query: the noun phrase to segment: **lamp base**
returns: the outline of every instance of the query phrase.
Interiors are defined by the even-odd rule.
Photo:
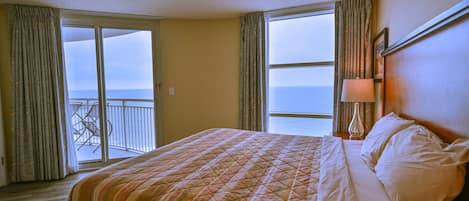
[[[364,128],[360,118],[359,109],[359,103],[355,103],[354,106],[354,113],[352,119],[348,128],[348,132],[351,140],[359,140],[363,139],[364,133]]]

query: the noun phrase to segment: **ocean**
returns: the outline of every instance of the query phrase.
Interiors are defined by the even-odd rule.
[[[333,106],[333,86],[322,86],[318,87],[273,87],[269,88],[269,99],[268,104],[270,112],[301,113],[326,114],[332,114]],[[124,99],[153,99],[153,89],[141,89],[129,90],[107,90],[106,93],[107,98]],[[98,94],[97,90],[80,90],[76,91],[69,91],[69,98],[97,98]]]
[[[268,106],[270,112],[289,113],[333,114],[333,86],[313,86],[311,87],[273,87],[269,88],[269,95]],[[269,117],[269,132],[290,134],[313,135],[325,135],[330,134],[332,127],[332,119],[289,118],[281,117]],[[148,99],[153,100],[153,89],[136,89],[134,90],[107,90],[106,93],[107,98],[124,99]],[[69,98],[97,98],[97,90],[81,90],[79,91],[69,91]],[[151,107],[154,104],[150,103],[127,102],[127,105],[140,106],[144,104]],[[219,101],[224,101],[221,96]]]
[[[271,87],[269,90],[269,99],[268,104],[270,113],[271,112],[298,113],[327,114],[333,114],[333,86],[313,86],[311,87]]]
[[[119,90],[106,90],[106,94],[107,98],[132,99],[153,99],[153,89],[121,89]],[[73,99],[74,98],[98,98],[98,91],[96,90],[73,90],[69,91],[69,98]]]
[[[300,113],[323,114],[333,114],[333,86],[315,86],[313,87],[274,87],[270,88],[268,106],[270,112],[289,113]],[[269,117],[268,124],[268,131],[272,133],[317,136],[330,135],[332,130],[332,119],[293,118],[283,117]]]

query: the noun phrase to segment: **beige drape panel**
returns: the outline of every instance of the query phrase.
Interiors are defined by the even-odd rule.
[[[240,123],[242,129],[258,131],[265,131],[266,127],[266,97],[265,54],[265,19],[263,13],[254,13],[241,17],[241,28],[240,77]]]
[[[58,9],[23,6],[10,6],[9,12],[11,40],[11,57],[14,87],[14,132],[12,142],[12,161],[10,173],[12,182],[42,180],[50,180],[63,178],[69,173],[77,169],[76,157],[73,146],[71,136],[67,134],[65,115],[64,88],[62,53],[60,27],[60,15]]]
[[[336,31],[336,60],[335,69],[336,75],[335,80],[336,92],[334,100],[334,131],[339,132],[346,132],[353,115],[353,103],[345,103],[340,101],[343,79],[366,78],[372,78],[371,55],[371,13],[372,7],[371,0],[343,0],[336,3],[335,9]],[[367,132],[370,129],[373,121],[373,108],[371,103],[362,104],[360,113]]]

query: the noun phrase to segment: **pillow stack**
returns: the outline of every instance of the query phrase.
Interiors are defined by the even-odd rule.
[[[371,131],[369,132],[364,141],[361,149],[360,156],[362,159],[371,170],[373,170],[377,162],[387,143],[392,136],[401,130],[406,128],[414,123],[414,121],[400,118],[399,116],[393,113],[391,113],[381,118],[381,119],[376,122]]]
[[[430,201],[453,200],[461,191],[464,185],[465,165],[469,160],[469,140],[458,139],[450,145],[444,143],[434,134],[423,126],[418,125],[414,125],[401,131],[391,138],[377,164],[375,168],[376,174],[378,178],[384,186],[387,193],[392,200]]]
[[[464,184],[465,169],[465,165],[469,160],[469,139],[458,139],[449,145],[445,143],[436,135],[421,125],[415,125],[414,121],[402,119],[393,112],[378,120],[364,141],[360,155],[364,162],[375,172],[377,177],[384,186],[386,193],[393,200],[429,201],[452,200],[460,193]]]

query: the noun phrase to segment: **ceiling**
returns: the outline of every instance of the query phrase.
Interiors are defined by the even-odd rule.
[[[46,6],[68,9],[91,11],[130,14],[144,15],[169,18],[216,18],[235,17],[247,13],[257,11],[266,11],[318,3],[329,2],[334,0],[0,0],[0,3],[22,4]]]

